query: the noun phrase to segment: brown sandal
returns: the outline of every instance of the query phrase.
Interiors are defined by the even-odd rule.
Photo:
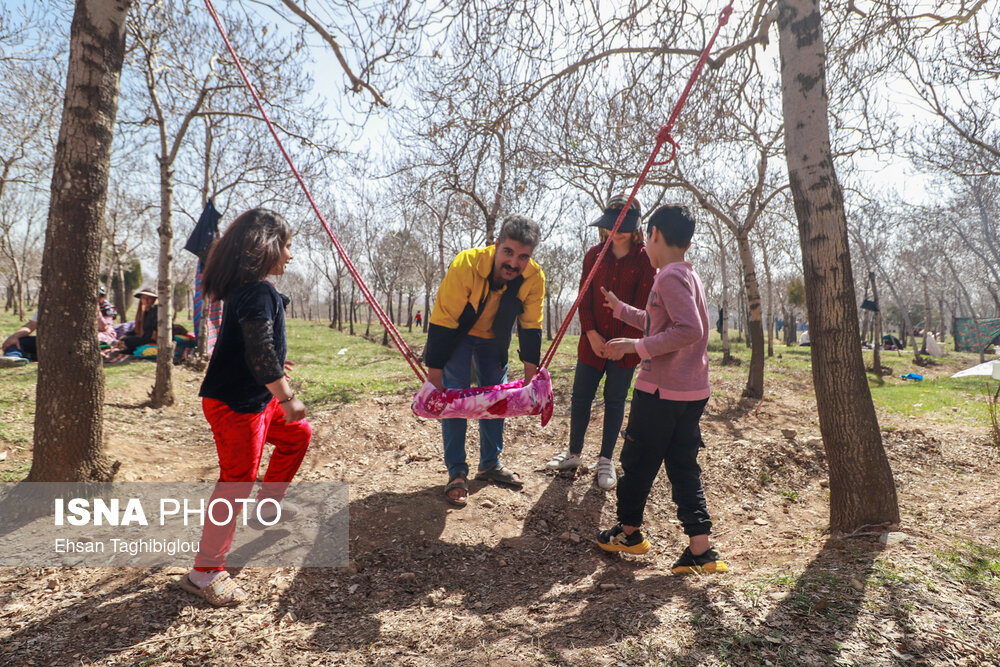
[[[460,475],[455,477],[445,486],[444,493],[447,502],[458,507],[466,507],[468,503],[468,486],[466,477]],[[466,493],[466,497],[461,499],[452,497],[449,492],[456,489],[463,489]]]
[[[235,580],[231,578],[228,572],[223,571],[209,584],[200,588],[191,581],[187,573],[178,583],[182,589],[199,597],[215,607],[229,607],[238,605],[246,599],[247,595],[239,586]]]

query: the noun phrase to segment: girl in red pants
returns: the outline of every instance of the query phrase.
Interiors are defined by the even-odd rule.
[[[285,372],[286,344],[284,310],[289,301],[265,277],[282,275],[291,258],[291,231],[281,216],[267,209],[252,209],[235,220],[209,252],[203,279],[205,298],[225,301],[221,330],[199,394],[203,399],[203,410],[214,434],[221,472],[212,499],[227,499],[232,507],[241,508],[236,498],[247,498],[256,479],[265,441],[275,446],[256,501],[274,500],[259,507],[269,509],[280,503],[303,458],[311,438],[311,428],[305,418],[305,407],[290,388]],[[235,512],[227,525],[216,526],[206,514],[202,537],[193,569],[179,581],[182,588],[199,596],[217,607],[239,604],[247,595],[223,568],[241,512]],[[220,509],[215,520],[227,514]]]

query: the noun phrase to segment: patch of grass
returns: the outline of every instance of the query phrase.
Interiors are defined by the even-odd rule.
[[[1000,548],[991,547],[966,541],[960,541],[955,543],[951,549],[945,550],[935,550],[935,566],[940,570],[949,574],[969,586],[1000,591]]]
[[[419,379],[390,339],[388,347],[380,344],[384,329],[373,324],[370,334],[374,342],[361,336],[365,328],[363,324],[355,326],[356,336],[330,328],[325,322],[287,319],[286,324],[288,343],[288,359],[296,363],[291,372],[292,379],[305,402],[311,407],[355,402],[368,395],[414,394],[419,388]],[[550,368],[560,381],[570,385],[576,358],[577,336],[565,336]],[[414,328],[413,332],[402,331],[402,337],[419,357],[426,343],[426,335]],[[511,341],[509,377],[515,379],[522,376],[521,365],[517,357],[517,335]],[[549,343],[543,340],[543,354]]]
[[[907,382],[900,380],[886,381],[882,386],[872,385],[871,390],[874,401],[881,408],[894,413],[947,422],[958,422],[988,425],[989,421],[987,406],[982,392],[983,382],[981,377],[927,379],[920,382]]]
[[[12,465],[8,465],[5,470],[0,470],[0,482],[8,483],[9,482],[20,482],[27,476],[31,466],[31,460],[25,460]]]
[[[870,582],[876,586],[889,587],[909,582],[909,579],[890,561],[878,559],[874,561]]]
[[[800,500],[800,496],[798,492],[785,490],[778,491],[781,496],[793,502],[797,502]]]

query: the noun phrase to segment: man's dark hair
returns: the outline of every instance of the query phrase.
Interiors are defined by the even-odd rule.
[[[502,244],[505,240],[510,239],[529,246],[533,249],[537,246],[540,241],[540,231],[538,225],[531,219],[521,215],[509,215],[502,222],[501,228],[498,237],[498,241]]]
[[[658,208],[650,215],[647,225],[647,233],[651,236],[653,227],[658,228],[666,244],[673,247],[684,248],[689,245],[693,236],[695,227],[695,220],[687,206],[676,204],[668,204]]]

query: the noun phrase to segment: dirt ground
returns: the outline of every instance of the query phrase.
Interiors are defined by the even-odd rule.
[[[827,533],[828,492],[823,451],[807,376],[780,379],[762,403],[750,407],[713,397],[702,425],[706,447],[701,459],[717,545],[733,572],[700,578],[671,576],[669,567],[685,545],[663,475],[657,482],[645,514],[652,551],[644,557],[605,555],[593,546],[593,532],[614,522],[615,498],[596,487],[594,475],[558,476],[544,471],[544,463],[564,446],[568,432],[568,384],[557,384],[557,414],[545,430],[536,418],[507,420],[504,461],[527,480],[522,493],[472,482],[469,507],[455,510],[445,503],[439,424],[412,416],[408,394],[373,398],[309,415],[316,434],[298,479],[350,482],[351,565],[336,569],[245,569],[234,573],[251,597],[236,609],[215,609],[175,587],[183,569],[0,568],[0,665],[154,664],[429,665],[735,665],[1000,664],[1000,572],[968,577],[968,543],[1000,548],[999,460],[985,429],[880,414],[900,497],[903,535],[888,546],[871,534],[832,540]],[[143,408],[147,381],[109,395],[106,416],[110,454],[123,463],[119,478],[126,481],[213,480],[217,472],[213,443],[195,396],[199,377],[181,368],[175,380],[179,403],[163,411]],[[595,456],[602,414],[596,405],[586,455]],[[716,394],[737,396],[741,387],[715,384]],[[473,427],[468,450],[477,450]]]

